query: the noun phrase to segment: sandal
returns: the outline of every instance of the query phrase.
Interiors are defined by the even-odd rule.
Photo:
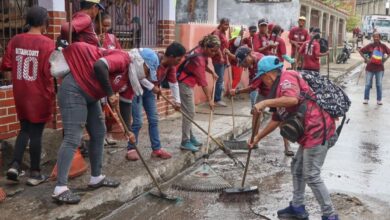
[[[69,190],[67,190],[58,195],[52,195],[52,199],[56,202],[60,204],[64,204],[62,203],[69,204],[77,204],[81,201],[80,196],[74,193]]]
[[[98,183],[96,184],[88,184],[89,189],[90,188],[97,189],[101,187],[108,187],[115,188],[119,186],[120,184],[120,182],[115,180],[110,179],[106,177]]]
[[[294,152],[291,150],[285,150],[285,152],[284,152],[286,156],[290,156],[290,157],[294,156]]]

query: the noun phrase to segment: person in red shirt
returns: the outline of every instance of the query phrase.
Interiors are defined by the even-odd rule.
[[[101,19],[95,19],[95,23],[96,29],[99,34],[99,42],[102,48],[109,49],[122,49],[120,44],[118,40],[114,35],[110,33],[112,26],[112,20],[110,15],[106,13],[100,13]],[[107,131],[107,136],[105,140],[107,144],[111,145],[115,145],[116,141],[112,137],[110,133],[112,131],[112,127],[116,121],[110,110],[107,101],[106,97],[101,100],[103,112],[104,112]],[[120,96],[120,102],[121,110],[126,109],[131,109],[131,99],[122,96],[125,95],[129,96],[129,91],[123,91]],[[127,119],[128,118],[127,114],[121,116]],[[101,20],[101,25],[100,23]]]
[[[256,113],[260,115],[266,107],[272,108],[276,108],[271,120],[264,129],[260,130],[255,137],[253,143],[249,142],[250,149],[257,143],[277,128],[284,123],[288,123],[287,119],[291,118],[291,115],[299,111],[302,107],[306,106],[303,116],[303,134],[297,139],[300,146],[291,164],[291,168],[293,179],[293,196],[292,201],[288,207],[277,212],[278,218],[291,218],[306,219],[309,215],[305,209],[305,188],[306,184],[310,187],[321,207],[323,220],[339,220],[332,203],[330,195],[321,177],[321,168],[325,160],[328,149],[333,146],[337,137],[335,125],[335,120],[315,102],[315,95],[309,86],[297,71],[283,71],[283,64],[274,56],[265,56],[260,60],[258,71],[256,78],[260,78],[267,86],[272,88],[273,84],[277,82],[275,91],[272,95],[274,98],[263,100],[255,105]],[[313,99],[304,98],[301,94],[304,93]]]
[[[85,42],[93,45],[100,46],[99,43],[98,37],[95,31],[94,25],[94,21],[100,10],[105,10],[101,3],[100,5],[100,0],[82,0],[80,3],[80,11],[74,13],[72,19],[71,23],[72,27],[72,42]],[[61,39],[67,40],[69,43],[69,24],[70,23],[66,22],[61,25]]]
[[[193,90],[196,85],[201,86],[206,96],[211,110],[214,110],[214,101],[212,98],[212,89],[209,88],[206,78],[206,72],[213,74],[214,81],[219,77],[217,75],[207,68],[208,62],[208,58],[216,56],[219,52],[221,43],[218,37],[214,35],[207,35],[199,42],[198,46],[189,52],[186,56],[186,58],[178,68],[178,74],[177,79],[179,83],[181,106],[182,111],[193,119],[195,116],[194,92]],[[192,122],[185,117],[182,117],[182,134],[181,149],[195,152],[199,151],[199,146],[201,145],[196,139],[192,131]]]
[[[257,31],[257,27],[255,26],[249,26],[249,36],[243,39],[243,41],[242,45],[246,45],[254,51],[253,44],[253,40],[255,35]]]
[[[216,104],[216,106],[225,107],[227,106],[225,102],[223,101],[222,100],[222,93],[224,86],[224,74],[227,63],[225,59],[224,51],[228,48],[229,44],[226,34],[226,32],[229,28],[229,22],[230,22],[228,18],[222,18],[220,21],[219,25],[216,30],[213,31],[212,34],[218,37],[220,42],[220,47],[219,51],[217,55],[212,57],[213,67],[214,65],[214,70],[218,77],[216,84],[215,95],[214,100]]]
[[[377,101],[377,105],[382,105],[382,83],[384,72],[384,64],[387,60],[389,58],[390,50],[385,44],[381,43],[380,39],[381,39],[380,33],[374,31],[373,36],[373,40],[374,42],[367,45],[360,50],[359,51],[360,55],[364,58],[364,62],[367,63],[366,68],[366,79],[365,84],[364,99],[363,104],[368,104],[370,92],[371,87],[372,89],[373,77],[375,76],[376,83]]]
[[[163,79],[167,78],[168,84],[170,84],[176,104],[174,109],[178,109],[179,103],[180,103],[178,87],[176,77],[175,65],[177,65],[185,54],[185,49],[181,44],[173,43],[167,49],[165,53],[161,58],[162,64],[156,52],[148,48],[138,49],[134,49],[129,52],[131,52],[139,50],[142,58],[151,71],[147,74],[145,78],[140,81],[142,85],[142,93],[133,98],[132,107],[132,112],[133,122],[131,128],[137,138],[143,123],[143,113],[142,108],[144,109],[148,120],[149,135],[152,151],[153,149],[151,156],[163,159],[169,159],[173,156],[162,148],[160,138],[158,124],[159,126],[159,119],[157,107],[156,94],[158,98],[161,94],[160,85]],[[137,152],[134,148],[134,144],[128,142],[126,158],[132,161],[138,160],[139,156]],[[156,71],[152,71],[153,68]]]
[[[297,58],[298,61],[302,55],[303,59],[302,70],[306,70],[319,72],[320,70],[320,58],[321,56],[325,56],[330,52],[328,51],[322,54],[320,51],[320,43],[319,45],[320,33],[321,33],[319,28],[313,28],[311,39],[303,44],[299,50],[299,54]]]
[[[68,176],[69,171],[74,155],[83,135],[84,128],[87,129],[90,139],[89,155],[91,171],[91,175],[88,187],[92,188],[107,187],[117,187],[121,183],[101,174],[104,139],[106,130],[102,116],[101,106],[99,100],[107,96],[110,103],[114,109],[118,109],[118,99],[115,93],[121,91],[115,91],[109,79],[114,80],[120,75],[125,77],[130,69],[131,60],[127,52],[119,50],[103,50],[93,45],[83,42],[76,42],[63,49],[63,54],[65,59],[69,66],[70,72],[63,79],[58,91],[58,101],[62,118],[64,133],[64,139],[59,150],[57,162],[58,174],[56,186],[52,197],[55,201],[60,203],[75,204],[80,201],[80,197],[69,190],[67,186]],[[130,142],[135,142],[135,137],[131,132],[128,137]],[[130,83],[126,83],[125,86],[130,86]],[[121,85],[116,88],[122,88]]]
[[[21,129],[17,137],[15,144],[15,150],[11,164],[11,168],[7,171],[7,179],[15,181],[19,180],[20,171],[24,152],[29,141],[30,161],[30,175],[26,184],[35,186],[47,180],[47,176],[41,174],[40,170],[41,150],[41,144],[42,134],[46,123],[51,119],[55,95],[53,79],[50,72],[49,58],[55,47],[54,42],[41,34],[46,31],[49,17],[46,9],[35,6],[28,10],[26,17],[26,23],[30,28],[27,32],[14,36],[8,43],[1,67],[2,70],[12,70],[13,91],[16,109],[17,114]]]
[[[230,66],[232,74],[232,83],[231,88],[236,88],[240,82],[243,70],[243,68],[239,66],[238,66],[235,55],[234,55],[237,49],[238,48],[239,48],[242,43],[242,37],[244,30],[245,29],[241,28],[235,27],[233,32],[231,33],[231,37],[229,41],[229,46],[224,52],[229,60]]]
[[[271,88],[266,85],[260,78],[254,79],[257,72],[258,66],[258,62],[264,57],[261,53],[252,52],[249,48],[245,47],[240,47],[236,53],[237,60],[240,60],[239,65],[243,67],[248,69],[251,75],[251,79],[248,87],[241,89],[234,89],[230,90],[230,94],[233,96],[244,93],[250,93],[252,107],[259,101],[267,99],[269,95]],[[285,156],[294,156],[294,152],[291,149],[288,140],[284,138]]]
[[[269,43],[268,26],[268,20],[264,18],[258,21],[258,26],[259,30],[258,33],[256,33],[253,39],[253,44],[254,52],[258,52],[264,54],[264,55],[268,55],[270,52],[271,47],[270,47]]]
[[[98,30],[100,44],[103,48],[108,49],[122,49],[121,45],[119,41],[114,34],[110,33],[112,30],[112,19],[110,15],[106,13],[101,13],[101,26],[103,27],[100,27],[100,23],[99,19],[95,19],[95,24],[97,32]]]
[[[305,28],[306,19],[304,16],[300,16],[298,22],[299,27],[293,27],[290,31],[288,36],[291,46],[291,57],[294,58],[296,57],[296,54],[303,43],[309,40],[310,40],[310,36],[308,32]]]
[[[272,30],[271,33],[269,41],[271,46],[270,54],[274,55],[278,57],[280,61],[284,62],[285,59],[290,63],[292,64],[296,61],[289,56],[287,54],[286,46],[284,40],[280,37],[283,32],[283,29],[278,25],[274,25]]]

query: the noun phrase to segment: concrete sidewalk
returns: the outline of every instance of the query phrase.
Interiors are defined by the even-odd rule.
[[[330,68],[330,79],[332,80],[336,80],[340,77],[351,71],[363,63],[363,59],[357,51],[353,53],[352,52],[350,57],[345,64],[341,63],[341,64],[334,63],[330,63],[329,70]],[[326,75],[328,74],[327,69],[327,64],[323,65],[321,65],[321,69],[320,71],[322,75]]]

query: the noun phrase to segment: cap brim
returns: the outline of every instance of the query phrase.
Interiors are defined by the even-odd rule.
[[[268,25],[268,23],[264,22],[262,23],[258,24],[260,25]]]
[[[98,9],[105,10],[105,8],[101,3],[97,3],[97,6],[100,8]]]

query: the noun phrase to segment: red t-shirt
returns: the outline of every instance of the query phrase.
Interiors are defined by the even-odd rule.
[[[372,55],[372,54],[375,49],[378,50],[379,50],[384,54],[390,55],[390,50],[385,44],[379,43],[381,44],[370,43],[361,49],[361,52],[364,54],[368,54],[370,59]],[[371,72],[377,72],[384,71],[384,67],[383,63],[381,64],[376,64],[371,62],[367,62],[369,63],[366,66],[366,71]]]
[[[227,47],[228,49],[229,43],[226,34],[218,29],[215,30],[211,33],[219,38],[221,44],[220,49],[221,54],[218,53],[218,54],[213,57],[212,56],[212,60],[213,64],[226,64],[226,62],[225,57],[221,57],[223,56],[224,53],[223,52]],[[222,56],[221,55],[222,53]]]
[[[294,41],[300,42],[303,43],[309,40],[310,40],[310,36],[307,30],[303,28],[297,27],[295,27],[291,29],[288,36],[289,40]],[[293,57],[295,54],[296,47],[292,44],[291,43],[292,47],[292,51],[291,52]]]
[[[108,66],[108,70],[110,75],[111,83],[114,92],[119,92],[121,98],[123,98],[129,101],[133,99],[134,93],[131,86],[128,74],[128,70],[131,60],[127,52],[120,50],[109,50],[105,52],[103,58],[106,62]]]
[[[103,51],[96,46],[82,42],[75,42],[70,45],[63,50],[63,54],[68,64],[72,74],[76,82],[84,92],[88,94],[91,98],[99,99],[106,96],[106,95],[97,79],[96,78],[93,69],[94,64],[99,58],[103,56]]]
[[[159,84],[166,78],[168,82],[172,83],[176,83],[177,81],[176,75],[177,71],[177,66],[167,67],[161,64],[162,59],[164,55],[163,53],[158,53],[159,61],[160,59],[160,64],[157,70],[157,77],[158,81],[157,84]]]
[[[299,51],[299,52],[303,57],[303,65],[302,69],[307,70],[319,71],[320,69],[320,59],[319,61],[320,55],[320,46],[318,42],[319,41],[313,40],[310,49],[309,47],[309,43],[310,41],[305,42],[301,47]]]
[[[24,33],[14,36],[9,42],[4,57],[3,57],[1,69],[4,70],[12,70],[13,91],[16,109],[19,120],[27,120],[33,123],[43,123],[49,121],[51,117],[53,101],[55,97],[53,79],[50,72],[50,65],[48,60],[55,47],[54,41],[42,35]]]
[[[187,85],[192,88],[194,88],[196,84],[197,85],[203,87],[207,86],[208,84],[206,78],[206,67],[208,64],[208,57],[204,56],[203,53],[203,49],[199,47],[199,48],[195,49],[193,53],[200,54],[201,54],[190,59],[188,63],[184,68],[185,71],[181,72],[179,76],[178,77],[178,81],[183,83]],[[192,73],[189,75],[186,73],[187,72]]]
[[[323,110],[313,101],[307,100],[307,109],[305,113],[304,120],[304,133],[302,137],[298,140],[298,143],[305,148],[310,148],[320,144],[322,144],[324,135],[324,118],[325,116],[326,132],[326,141],[334,134],[335,130],[335,119],[330,116],[327,112]],[[309,86],[299,73],[295,71],[285,71],[281,74],[280,83],[276,90],[276,99],[283,96],[290,97],[295,97],[299,99],[299,104],[306,100],[300,95],[302,91],[313,97],[315,97],[313,92]],[[272,119],[276,121],[282,121],[286,119],[290,113],[296,112],[298,108],[298,104],[297,106],[286,108],[277,108],[277,111],[273,114]]]
[[[84,42],[97,46],[99,46],[99,42],[94,27],[91,17],[87,14],[83,12],[77,12],[73,15],[72,20],[72,30],[73,28],[72,42]],[[64,39],[68,40],[69,34],[69,24],[68,22],[61,24],[61,38]]]
[[[279,59],[279,60],[283,62],[284,61],[283,54],[284,56],[287,52],[285,43],[283,39],[279,37],[271,37],[270,42],[270,43],[274,43],[278,45],[276,47],[271,49],[270,52],[270,54],[277,56]]]
[[[104,39],[102,47],[106,49],[122,49],[120,44],[118,40],[115,36],[115,35],[109,33],[105,33]]]
[[[251,55],[255,57],[255,61],[252,66],[248,68],[249,76],[249,81],[251,82],[252,80],[255,76],[257,72],[258,65],[257,65],[258,63],[264,55],[261,53],[256,52],[252,52],[252,54]]]
[[[263,50],[265,51],[260,52],[259,49],[269,45],[269,40],[267,35],[265,34],[261,34],[258,32],[257,32],[254,37],[253,40],[253,47],[255,52],[259,52],[265,55],[270,55],[270,53],[269,49]]]
[[[234,43],[237,38],[232,38],[234,39],[229,40],[229,47],[228,47],[230,52],[233,54],[235,54],[235,53],[238,48],[238,47],[235,46]],[[238,64],[236,60],[237,59],[233,59],[229,58],[229,61],[231,65],[237,66]]]

